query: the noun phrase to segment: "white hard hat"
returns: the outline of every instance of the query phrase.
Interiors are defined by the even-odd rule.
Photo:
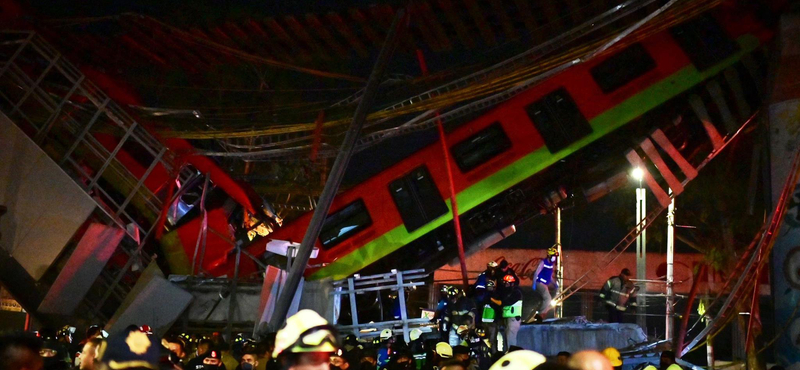
[[[335,352],[339,347],[336,331],[327,321],[318,314],[311,310],[305,309],[298,312],[286,320],[286,325],[276,333],[275,346],[272,356],[276,357],[284,351],[296,353],[307,352]]]

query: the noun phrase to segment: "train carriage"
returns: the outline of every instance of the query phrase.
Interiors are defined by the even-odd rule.
[[[734,7],[724,6],[585,63],[574,66],[553,76],[475,119],[459,126],[447,134],[459,209],[465,222],[488,201],[511,194],[516,186],[544,174],[554,164],[573,158],[583,149],[624,131],[619,129],[634,123],[646,130],[659,127],[660,122],[642,122],[641,116],[679,98],[684,104],[693,90],[731,70],[737,74],[738,87],[726,83],[725,97],[732,107],[716,107],[710,110],[728,120],[729,112],[735,104],[738,117],[756,108],[751,95],[740,86],[757,87],[761,80],[758,58],[752,56],[772,35],[751,13]],[[446,171],[440,145],[436,142],[337,196],[316,244],[320,251],[305,274],[311,279],[346,277],[384,259],[391,260],[389,266],[423,266],[428,256],[439,255],[435,263],[440,265],[452,244],[447,229],[452,220]],[[298,242],[302,239],[311,216],[310,212],[273,233],[269,238]],[[252,253],[263,253],[267,239],[261,239],[247,247]],[[231,271],[231,263],[222,263],[210,272],[220,276]],[[626,147],[614,147],[608,155],[620,156]],[[247,262],[242,267],[243,274],[256,269]],[[476,242],[482,235],[468,236],[465,243]],[[509,225],[491,225],[497,231]],[[732,128],[718,127],[723,134]]]

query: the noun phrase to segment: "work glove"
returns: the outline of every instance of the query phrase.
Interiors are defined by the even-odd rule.
[[[616,309],[619,311],[623,312],[626,311],[627,308],[623,306],[619,305],[616,305]]]
[[[497,305],[502,305],[502,301],[498,299],[494,298],[491,298],[491,302]]]

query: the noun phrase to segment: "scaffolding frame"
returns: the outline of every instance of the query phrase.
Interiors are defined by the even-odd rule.
[[[406,298],[405,289],[428,285],[424,280],[430,275],[423,268],[413,270],[401,271],[393,270],[388,273],[365,276],[356,275],[332,282],[333,290],[331,294],[334,301],[344,295],[348,295],[352,320],[352,325],[338,325],[338,318],[334,315],[331,321],[342,332],[352,332],[357,338],[368,337],[378,335],[382,329],[394,329],[401,326],[405,342],[410,342],[410,330],[418,328],[425,332],[430,332],[430,319],[424,318],[409,319],[406,307]],[[397,296],[400,303],[401,319],[377,322],[361,323],[358,318],[358,310],[355,296],[360,293],[377,291],[392,290],[397,291]],[[368,332],[362,332],[363,329],[375,329]]]

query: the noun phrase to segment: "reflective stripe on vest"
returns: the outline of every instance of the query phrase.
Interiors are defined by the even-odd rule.
[[[509,318],[518,317],[522,315],[522,300],[520,300],[509,306],[504,306],[503,309],[503,318]]]
[[[554,265],[549,265],[545,262],[543,262],[542,266],[543,266],[542,270],[540,272],[537,277],[537,281],[547,285],[549,284],[552,277]]]
[[[495,310],[488,304],[484,306],[483,311],[482,318],[482,322],[494,322],[495,312]]]

